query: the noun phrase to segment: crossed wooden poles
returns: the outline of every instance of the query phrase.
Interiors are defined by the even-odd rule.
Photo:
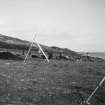
[[[25,64],[27,60],[30,52],[34,44],[34,40],[35,41],[39,49],[45,57],[48,63],[49,63],[49,60],[47,56],[38,42],[35,37],[36,36],[34,36],[33,40],[26,55],[24,61]]]

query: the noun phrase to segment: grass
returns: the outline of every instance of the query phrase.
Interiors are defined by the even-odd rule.
[[[45,61],[43,60],[39,60],[35,59],[37,60],[30,60],[26,62],[28,63],[24,65],[22,61],[16,61],[0,60],[0,105],[78,105],[89,96],[94,89],[103,77],[105,74],[105,63],[97,63],[77,62],[63,61],[51,60],[49,64]],[[101,88],[97,92],[94,96],[90,101],[91,105],[105,105],[105,94],[104,90],[105,88],[104,83]]]

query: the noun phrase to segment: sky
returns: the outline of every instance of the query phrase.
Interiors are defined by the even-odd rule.
[[[40,43],[49,46],[56,46],[66,48],[77,51],[94,52],[105,52],[105,0],[0,0],[0,33],[6,35],[15,37],[31,41],[33,40],[33,37],[36,33],[36,37],[39,42]]]

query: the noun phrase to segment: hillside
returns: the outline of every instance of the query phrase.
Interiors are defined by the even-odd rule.
[[[11,37],[0,34],[0,48],[13,49],[20,49],[18,50],[26,49],[27,50],[29,46],[30,42],[28,41],[23,40],[16,38]]]
[[[16,38],[11,37],[0,34],[0,48],[13,49],[24,50],[28,50],[31,43],[31,42],[23,40]],[[81,55],[77,53],[68,49],[56,47],[50,47],[40,44],[42,47],[44,51],[49,52],[58,53],[62,52],[64,54],[71,56],[77,56]],[[32,49],[32,50],[36,50],[34,51],[38,50],[38,48],[35,42],[34,45]]]
[[[50,59],[54,58],[52,59],[60,59],[58,60],[63,59],[68,59],[74,61],[80,60],[84,61],[95,62],[99,61],[97,62],[101,62],[105,61],[101,58],[88,56],[88,57],[87,59],[87,55],[81,54],[71,50],[67,48],[62,48],[55,46],[50,47],[45,45],[40,44],[42,48],[48,55],[49,57],[49,54],[52,54],[52,58]],[[30,46],[31,42],[24,40],[23,40],[16,38],[7,36],[0,34],[0,51],[6,51],[13,52],[15,54],[19,54],[21,57],[26,54]],[[38,49],[39,49],[36,43],[34,43],[34,45],[31,50],[32,55],[35,54],[37,55],[38,53]]]

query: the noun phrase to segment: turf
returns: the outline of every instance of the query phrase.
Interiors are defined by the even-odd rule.
[[[25,65],[22,61],[4,60],[0,60],[0,105],[80,105],[80,103],[88,98],[88,97],[92,92],[100,81],[105,75],[105,63],[89,62],[74,62],[66,61],[60,60],[62,61],[55,60],[51,60],[49,64],[44,60],[41,60],[35,59],[33,60],[29,60]],[[105,105],[105,87],[104,82],[103,84],[92,98],[90,101],[90,105]]]

